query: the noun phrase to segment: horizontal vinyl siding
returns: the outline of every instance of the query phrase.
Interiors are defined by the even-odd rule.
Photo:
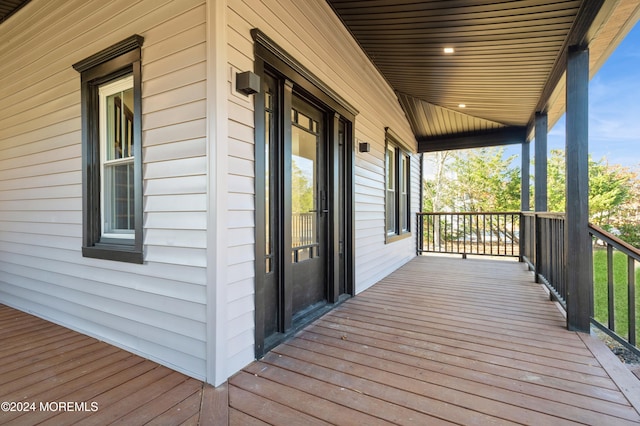
[[[199,378],[205,378],[207,161],[206,156],[206,29],[204,0],[80,1],[53,2],[33,0],[0,27],[0,217],[0,302],[20,308],[125,348]],[[134,34],[145,37],[142,53],[142,80],[145,265],[82,258],[82,188],[81,165],[80,77],[71,65]]]
[[[385,127],[390,127],[408,144],[414,147],[415,141],[394,93],[360,50],[325,1],[296,2],[292,0],[272,1],[228,1],[228,57],[231,73],[253,69],[254,44],[250,34],[251,29],[258,28],[271,38],[324,82],[359,110],[355,123],[356,147],[358,141],[371,142],[371,153],[356,153],[355,180],[356,289],[359,293],[415,256],[415,236],[385,245],[384,206],[384,159]],[[229,314],[232,333],[233,350],[228,351],[230,367],[239,366],[252,357],[252,340],[241,338],[253,331],[253,317],[244,313],[253,308],[253,289],[250,285],[255,269],[253,264],[255,217],[251,214],[255,208],[252,198],[254,191],[254,151],[253,100],[233,92],[228,101],[230,115],[229,132],[229,186],[230,248],[229,261],[230,289],[242,281],[244,291],[238,294],[233,301],[238,310]],[[414,212],[418,205],[419,181],[417,154],[412,159],[413,172],[411,185],[412,207]],[[247,347],[237,346],[244,341]]]
[[[415,231],[410,238],[385,245],[384,182],[384,161],[385,127],[389,127],[412,147],[416,144],[408,123],[393,91],[370,63],[327,4],[322,2],[266,1],[237,1],[229,4],[230,39],[233,43],[231,57],[238,60],[237,68],[247,67],[246,58],[253,58],[253,42],[249,33],[252,28],[259,28],[330,87],[352,104],[359,112],[356,118],[355,132],[356,142],[366,141],[371,143],[371,151],[367,153],[356,152],[355,176],[356,286],[358,292],[366,288],[398,267],[415,255]],[[412,182],[411,186],[412,210],[417,211],[419,192],[419,172],[418,155],[412,156]]]

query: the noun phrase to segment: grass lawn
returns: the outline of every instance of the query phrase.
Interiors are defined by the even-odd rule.
[[[628,319],[627,302],[628,298],[627,287],[627,256],[620,252],[614,251],[613,267],[614,271],[614,297],[615,319],[615,329],[616,333],[623,337],[628,339]],[[607,253],[606,249],[596,249],[594,252],[594,315],[597,320],[606,326],[608,323],[607,278]],[[635,282],[635,296],[636,301],[635,305],[636,319],[636,343],[640,343],[640,270],[636,261]]]

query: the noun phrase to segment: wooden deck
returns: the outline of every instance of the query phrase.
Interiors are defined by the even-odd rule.
[[[532,275],[516,262],[428,257],[419,257],[363,293],[345,303],[229,380],[229,420],[232,425],[263,424],[299,425],[332,424],[356,425],[397,424],[522,424],[545,425],[580,424],[609,425],[640,424],[640,383],[601,342],[593,337],[566,331],[564,318],[540,286],[533,283]]]
[[[0,304],[0,404],[0,425],[64,425],[78,423],[84,425],[102,425],[117,422],[126,425],[152,424],[165,425],[179,425],[216,424],[212,419],[216,404],[216,391],[199,381],[105,343]]]
[[[601,342],[591,337],[565,331],[563,316],[520,263],[504,261],[419,257],[365,292],[348,301],[230,379],[227,384],[217,389],[137,356],[0,304],[0,402],[32,403],[36,406],[21,406],[28,412],[0,411],[0,424],[27,425],[103,424],[216,425],[229,423],[235,425],[270,424],[293,425],[337,424],[346,425],[405,424],[513,424],[557,425],[579,423],[603,425],[640,424],[640,383]]]

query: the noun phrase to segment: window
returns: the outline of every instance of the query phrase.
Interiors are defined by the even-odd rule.
[[[131,75],[114,82],[99,87],[100,146],[101,180],[102,237],[130,239],[134,238],[135,224],[135,203],[134,170],[135,157],[132,149],[134,145],[133,140],[133,79]]]
[[[141,136],[141,48],[143,37],[135,35],[74,65],[75,69],[81,73],[82,131],[83,187],[83,256],[136,263],[143,263],[142,236],[142,159]]]
[[[393,135],[391,131],[387,129],[385,156],[385,166],[386,170],[385,177],[386,182],[385,187],[386,242],[391,242],[405,237],[410,236],[410,155],[402,146],[399,139]]]

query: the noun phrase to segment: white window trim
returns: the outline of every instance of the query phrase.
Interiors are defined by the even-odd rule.
[[[102,237],[115,239],[132,240],[135,238],[135,230],[122,230],[119,232],[105,232],[106,210],[105,212],[107,191],[105,187],[105,164],[112,165],[122,163],[132,163],[134,160],[134,156],[112,160],[107,160],[108,137],[107,134],[108,130],[107,121],[107,99],[110,95],[130,89],[133,89],[134,85],[133,74],[109,83],[105,84],[99,87],[99,123],[100,145],[100,178],[101,182],[100,186],[101,210],[101,233]]]

